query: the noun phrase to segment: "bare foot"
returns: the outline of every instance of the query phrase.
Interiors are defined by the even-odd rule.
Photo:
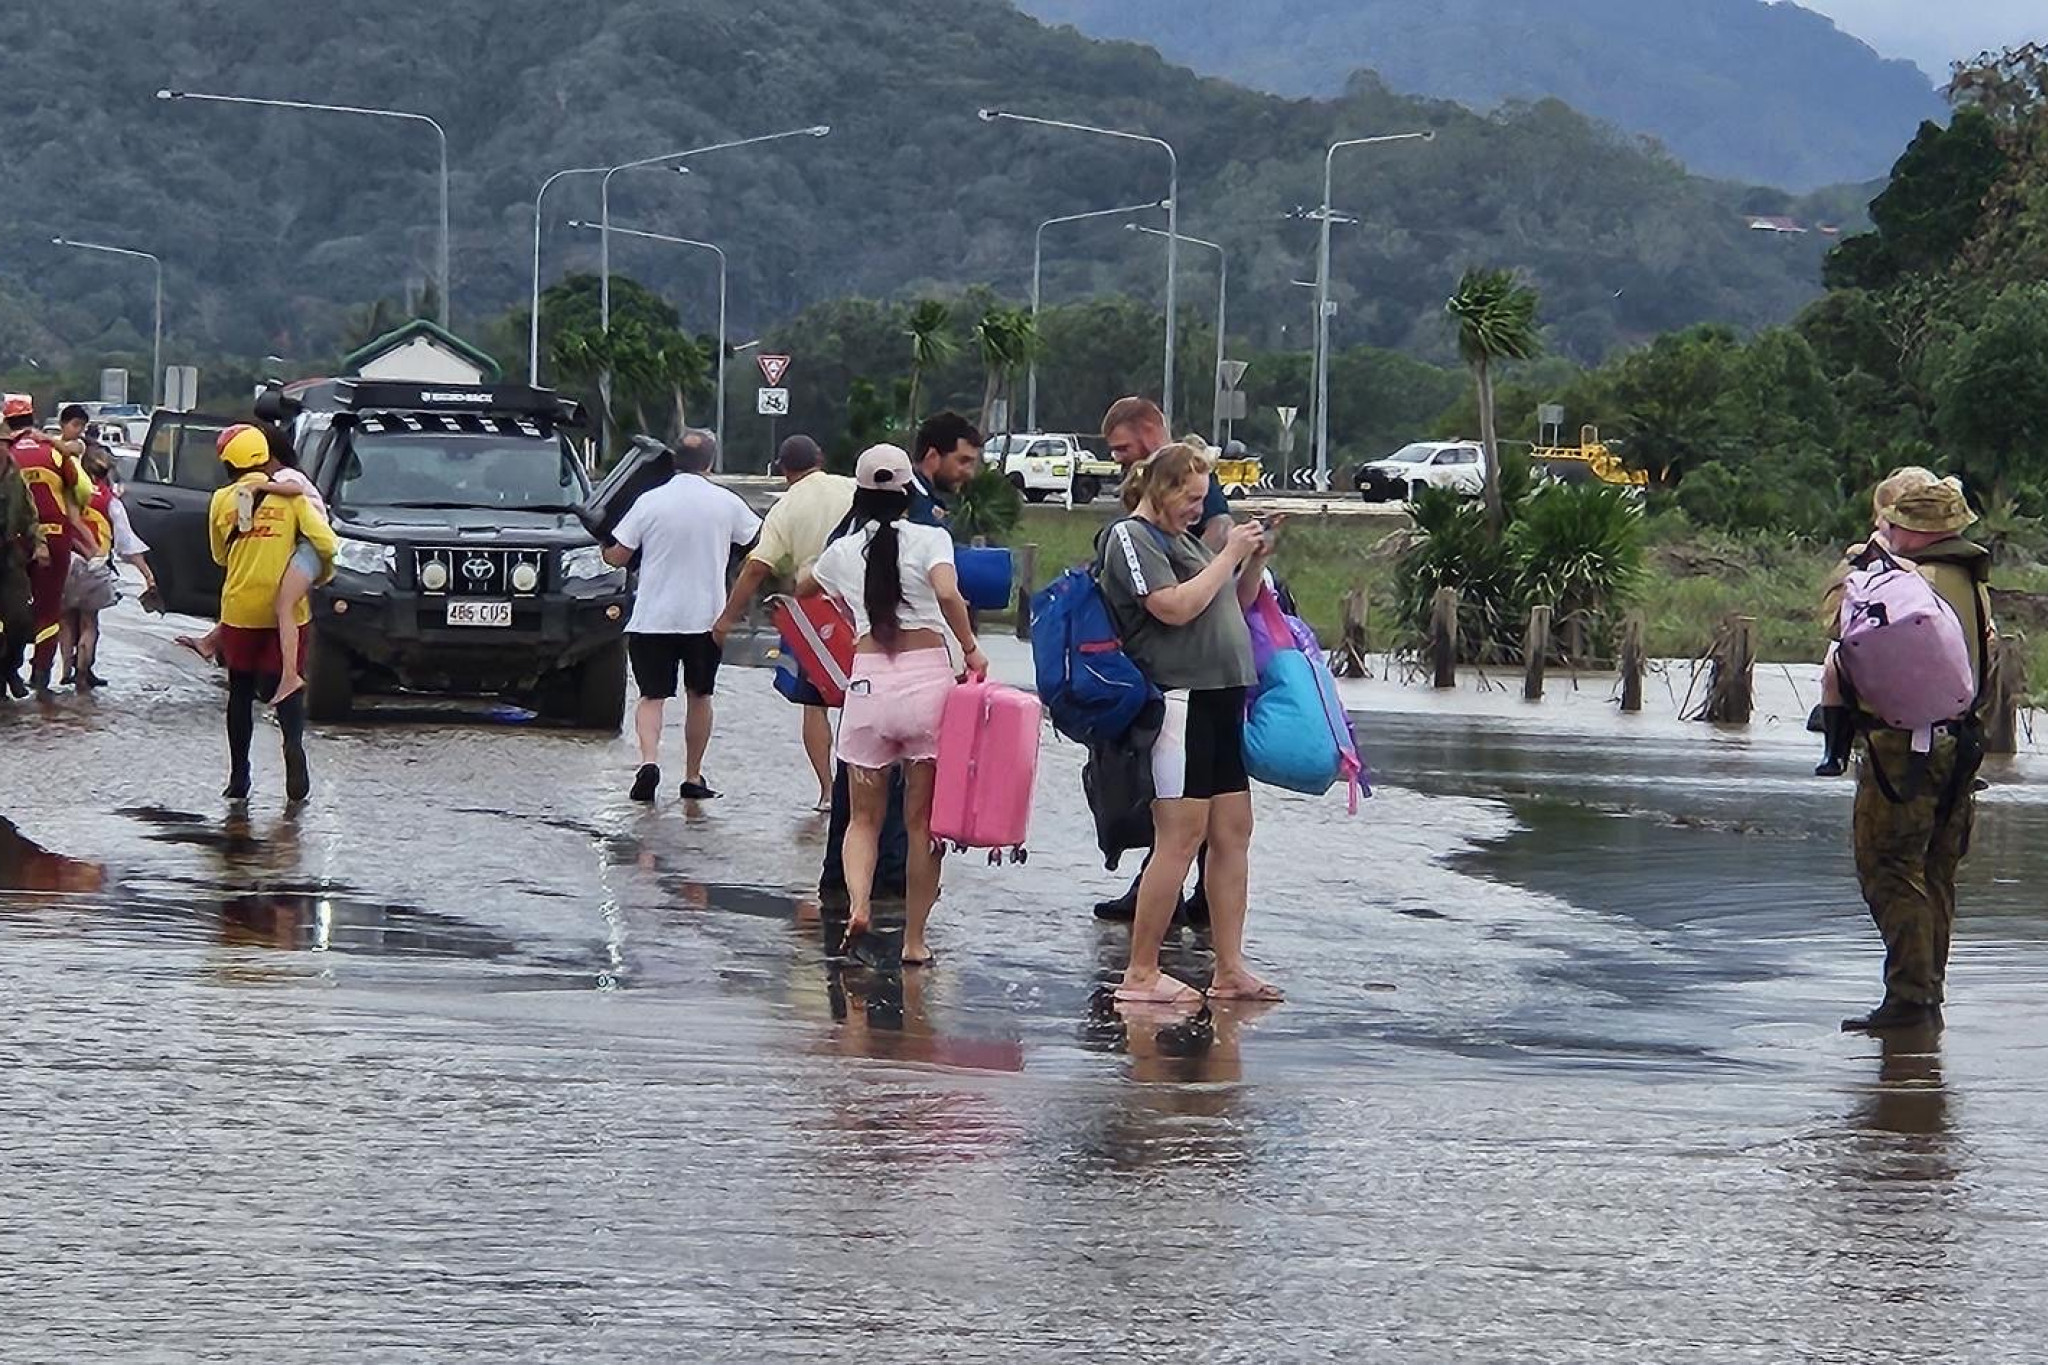
[[[197,638],[183,635],[174,638],[174,643],[191,651],[210,664],[217,662],[217,648],[210,636]]]
[[[269,701],[273,707],[280,705],[305,687],[305,679],[294,674],[282,677],[275,695]]]
[[[1278,1003],[1284,1001],[1285,995],[1279,988],[1245,971],[1225,975],[1218,974],[1207,993],[1210,1000]]]
[[[937,962],[937,954],[926,944],[911,944],[906,942],[901,953],[901,961],[903,966],[908,969],[929,968]]]
[[[849,955],[854,944],[868,933],[871,924],[870,915],[866,912],[862,912],[857,915],[851,912],[841,939],[841,955]]]
[[[814,813],[829,814],[832,808],[831,796],[829,791],[821,794],[814,807]]]
[[[1203,1003],[1202,993],[1186,983],[1162,972],[1154,974],[1147,979],[1139,978],[1127,971],[1115,994],[1115,1001],[1131,1004],[1170,1006],[1180,1008],[1197,1008]]]

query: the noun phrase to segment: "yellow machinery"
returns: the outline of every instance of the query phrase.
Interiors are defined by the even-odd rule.
[[[1261,461],[1255,458],[1237,459],[1219,459],[1214,468],[1214,473],[1228,496],[1240,497],[1258,489],[1263,473]]]
[[[1531,459],[1562,477],[1570,477],[1560,466],[1584,468],[1594,479],[1606,484],[1645,489],[1649,482],[1647,472],[1627,468],[1618,456],[1601,440],[1596,426],[1587,425],[1581,428],[1580,443],[1575,447],[1539,444],[1532,451]]]

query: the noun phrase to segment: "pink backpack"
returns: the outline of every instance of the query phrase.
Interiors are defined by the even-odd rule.
[[[1930,752],[1934,727],[1967,715],[1976,703],[1977,687],[1966,629],[1948,604],[1912,563],[1882,554],[1868,567],[1856,569],[1847,578],[1839,616],[1839,666],[1855,697],[1890,727],[1912,733],[1914,752]]]

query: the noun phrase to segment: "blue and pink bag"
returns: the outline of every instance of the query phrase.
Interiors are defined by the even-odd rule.
[[[1252,699],[1243,737],[1248,774],[1262,783],[1312,795],[1323,795],[1342,778],[1347,782],[1349,812],[1356,814],[1361,796],[1371,796],[1369,780],[1350,722],[1314,631],[1303,622],[1284,613],[1270,587],[1266,587],[1247,614],[1260,678]]]

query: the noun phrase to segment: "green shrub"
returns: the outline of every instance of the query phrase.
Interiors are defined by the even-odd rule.
[[[1396,609],[1410,647],[1419,647],[1428,635],[1433,598],[1442,587],[1456,588],[1460,594],[1461,655],[1489,663],[1512,657],[1519,647],[1519,633],[1514,624],[1522,614],[1518,571],[1505,542],[1489,535],[1483,506],[1447,489],[1427,488],[1410,507],[1417,541],[1400,557],[1395,574]]]
[[[1617,624],[1618,609],[1635,599],[1646,576],[1645,526],[1640,506],[1624,489],[1602,484],[1571,486],[1553,484],[1536,490],[1523,505],[1506,538],[1507,553],[1516,567],[1518,600],[1531,606],[1550,605],[1558,626],[1578,620],[1588,641],[1605,640]]]
[[[993,543],[1004,543],[1019,523],[1023,509],[1023,496],[996,467],[984,464],[955,499],[950,521],[955,539],[965,542],[976,536],[983,536]]]

